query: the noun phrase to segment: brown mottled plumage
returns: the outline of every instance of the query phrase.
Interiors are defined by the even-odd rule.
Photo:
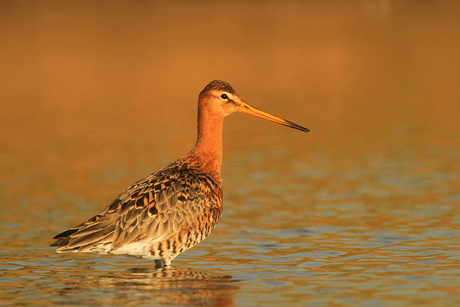
[[[176,256],[204,240],[213,230],[222,214],[223,208],[223,195],[220,172],[222,157],[222,126],[224,117],[236,111],[255,115],[308,133],[308,129],[256,109],[243,102],[232,87],[224,81],[216,80],[209,83],[200,93],[198,103],[198,132],[197,143],[191,152],[168,166],[140,180],[123,192],[106,208],[100,213],[81,224],[61,233],[54,237],[55,241],[51,246],[59,246],[56,252],[87,252],[130,255],[155,260],[157,266],[169,265]]]

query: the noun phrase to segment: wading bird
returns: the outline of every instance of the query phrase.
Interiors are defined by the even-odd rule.
[[[221,180],[222,140],[223,118],[235,112],[248,113],[307,133],[309,129],[259,110],[242,101],[233,88],[227,82],[216,80],[211,82],[200,92],[198,102],[198,134],[196,144],[190,153],[162,169],[138,181],[124,191],[107,207],[101,212],[85,222],[55,236],[55,242],[50,246],[58,246],[57,253],[76,252],[85,252],[135,256],[156,261],[156,267],[169,266],[176,256],[204,240],[213,230],[222,214],[223,208],[223,193]]]

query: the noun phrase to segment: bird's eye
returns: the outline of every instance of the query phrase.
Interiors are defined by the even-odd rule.
[[[220,96],[220,97],[225,100],[226,99],[228,99],[227,93],[226,95],[225,93]]]

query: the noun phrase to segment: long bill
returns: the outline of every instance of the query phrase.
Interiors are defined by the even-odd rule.
[[[246,103],[241,101],[241,105],[239,107],[238,112],[240,112],[250,114],[279,124],[292,128],[305,132],[311,131],[307,128],[306,128],[294,123],[275,116],[260,110],[251,106]]]

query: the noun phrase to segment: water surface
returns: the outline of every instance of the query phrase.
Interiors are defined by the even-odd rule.
[[[460,90],[460,42],[459,5],[453,2],[359,1],[332,2],[324,1],[265,3],[228,2],[221,4],[205,1],[198,4],[183,2],[164,4],[153,2],[118,3],[4,2],[0,11],[2,47],[0,137],[0,305],[41,306],[281,306],[456,306],[460,304]],[[196,96],[208,82],[219,77],[231,83],[247,103],[312,129],[309,135],[238,113],[225,119],[223,177],[225,201],[223,217],[209,239],[176,258],[171,269],[155,269],[149,261],[126,257],[83,254],[57,254],[49,245],[54,235],[98,213],[130,184],[188,152],[195,142]]]

